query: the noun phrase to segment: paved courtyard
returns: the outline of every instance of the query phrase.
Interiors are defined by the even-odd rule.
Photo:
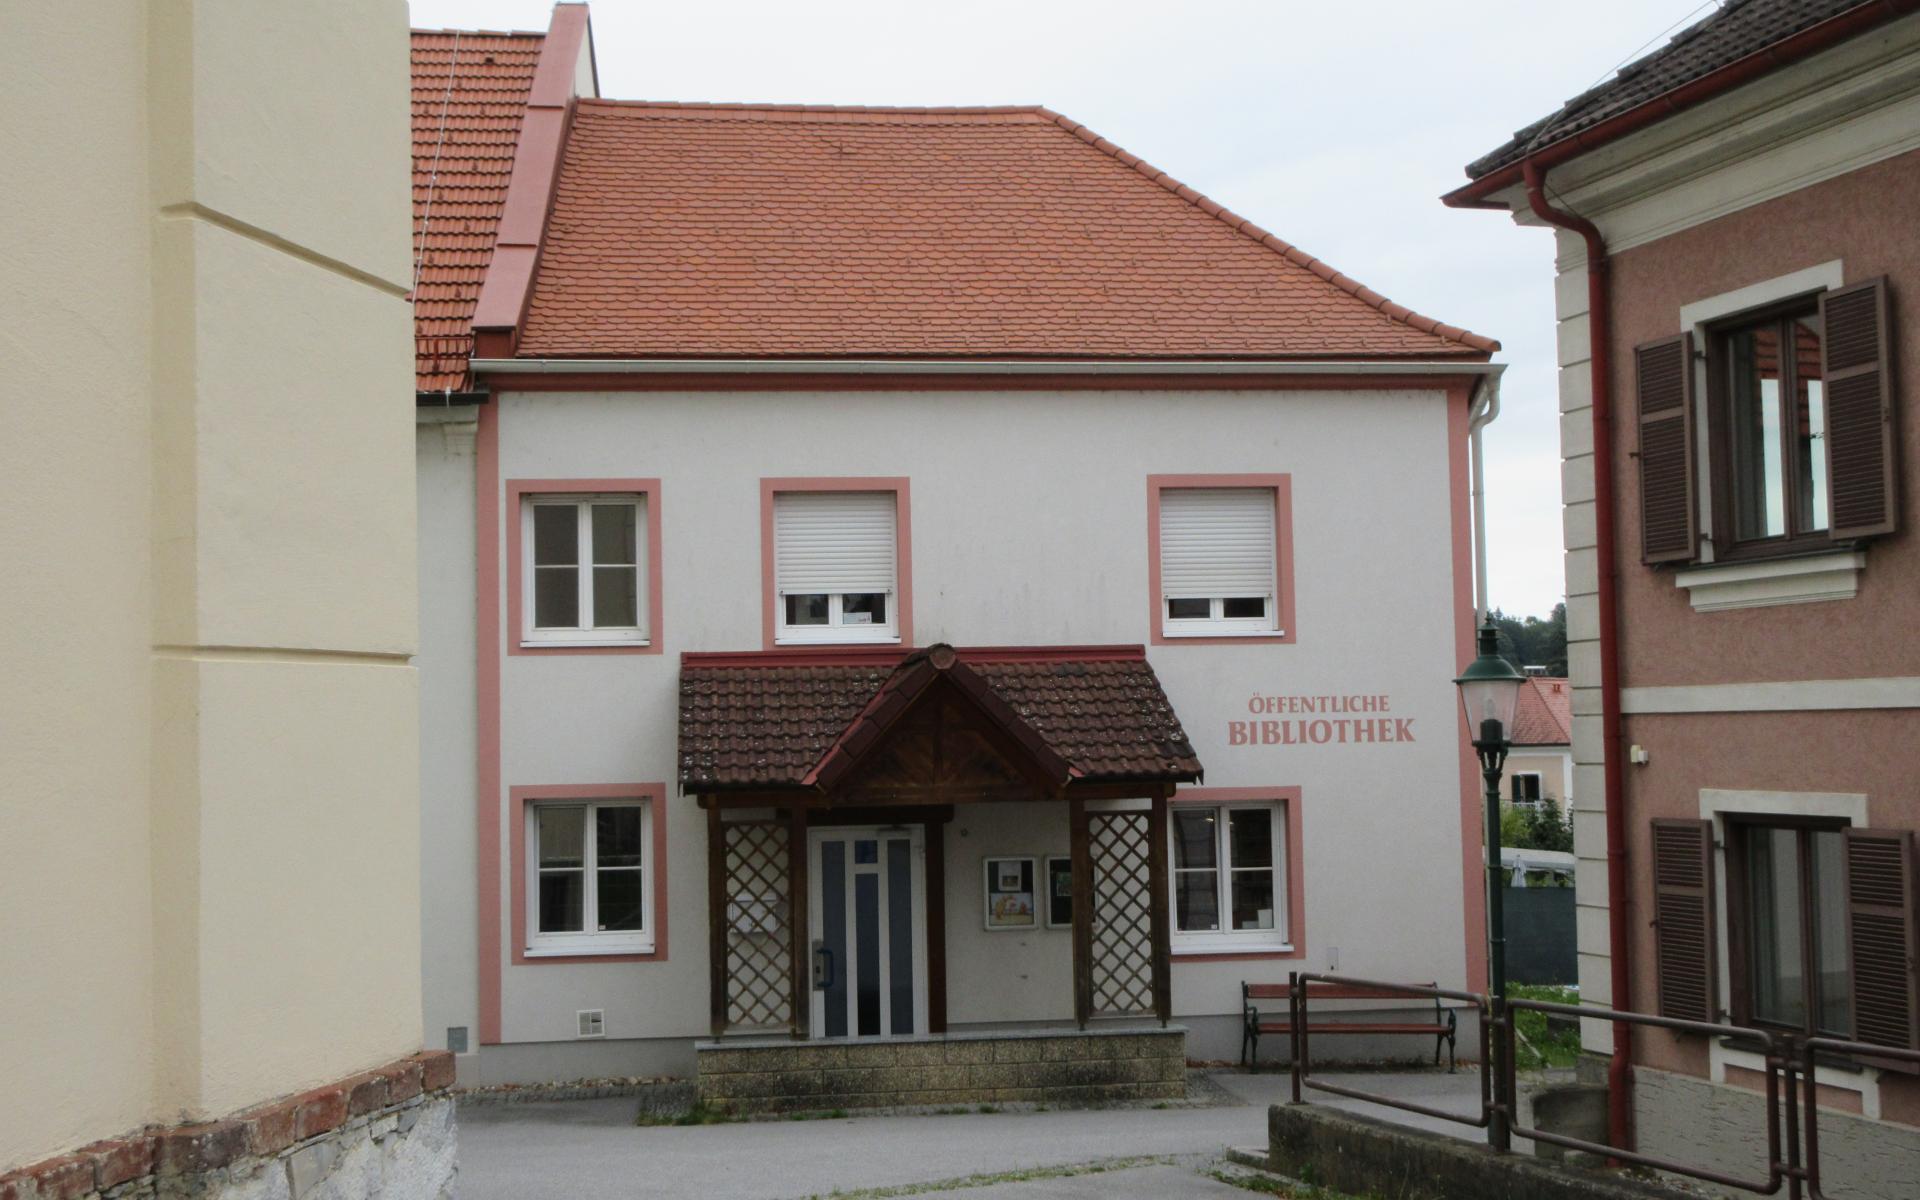
[[[1209,1176],[1227,1147],[1260,1147],[1266,1140],[1266,1106],[1287,1096],[1287,1076],[1222,1074],[1213,1077],[1237,1102],[1208,1107],[853,1117],[832,1120],[764,1121],[685,1127],[635,1127],[633,1099],[462,1107],[459,1194],[467,1200],[537,1200],[544,1197],[710,1197],[719,1200],[796,1200],[816,1196],[888,1196],[937,1192],[958,1197],[1077,1200],[1082,1197],[1248,1197],[1250,1193]],[[1361,1087],[1470,1111],[1477,1103],[1477,1076],[1464,1070],[1456,1076],[1422,1073],[1333,1076]]]

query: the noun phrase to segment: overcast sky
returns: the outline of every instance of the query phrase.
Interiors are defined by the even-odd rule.
[[[1600,8],[1571,0],[1169,3],[943,0],[749,2],[745,0],[594,0],[591,9],[601,92],[609,98],[857,104],[1047,104],[1367,285],[1423,313],[1502,340],[1504,413],[1486,434],[1491,602],[1513,613],[1544,615],[1563,595],[1550,233],[1517,227],[1501,213],[1448,210],[1436,198],[1463,180],[1462,165],[1589,86],[1707,4],[1694,0],[1614,0]],[[544,30],[552,9],[547,0],[411,0],[415,26]]]

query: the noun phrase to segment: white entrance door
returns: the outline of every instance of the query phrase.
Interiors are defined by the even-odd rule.
[[[811,1033],[813,1037],[899,1036],[926,1032],[924,833],[923,828],[829,827],[809,831],[809,912],[812,965]]]

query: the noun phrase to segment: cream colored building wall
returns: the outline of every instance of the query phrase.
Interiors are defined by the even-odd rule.
[[[141,1124],[213,1116],[393,1059],[420,1045],[413,483],[410,389],[407,13],[401,0],[346,0],[321,6],[236,0],[103,3],[22,8],[0,42],[10,268],[0,279],[7,437],[0,445],[7,673],[0,685],[0,979],[0,1169]]]
[[[1571,791],[1572,759],[1570,750],[1558,748],[1535,749],[1527,748],[1515,748],[1506,761],[1502,795],[1512,797],[1511,779],[1517,773],[1535,773],[1541,776],[1541,795],[1554,800],[1564,811],[1567,798]]]
[[[141,1123],[150,1114],[152,941],[149,914],[148,534],[150,455],[146,383],[148,310],[144,31],[136,6],[104,0],[89,5],[12,5],[0,44],[0,213],[7,251],[0,280],[0,566],[0,892],[0,1168]]]

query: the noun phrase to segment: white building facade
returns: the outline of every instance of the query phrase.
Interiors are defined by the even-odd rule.
[[[574,100],[564,139],[522,132],[519,159],[557,163],[541,229],[515,230],[512,192],[476,312],[472,386],[420,415],[428,1026],[459,1052],[463,1082],[692,1073],[696,1041],[750,1033],[810,1039],[1081,1026],[1106,1014],[1185,1028],[1188,1058],[1234,1059],[1241,1044],[1241,985],[1311,968],[1470,985],[1484,974],[1475,788],[1450,679],[1468,656],[1473,614],[1469,426],[1492,398],[1491,342],[1395,307],[1046,111],[696,109]],[[1071,909],[1106,904],[1121,875],[1134,880],[1138,978],[1076,969],[1076,945],[1111,948],[1119,923]],[[1075,821],[1118,830],[1117,813],[1152,831],[1125,862],[1076,849]],[[747,233],[729,220],[741,164],[785,164],[760,180]],[[972,190],[952,197],[914,165],[925,157]],[[1424,1056],[1433,1046],[1384,1042],[1360,1055]],[[1011,146],[1036,168],[1007,176],[994,161]],[[680,163],[672,189],[644,165],[660,154]],[[1102,232],[1093,242],[1044,230],[1075,221]],[[1094,273],[1108,300],[1089,302],[1074,267]],[[1128,263],[1100,241],[1133,240]]]

